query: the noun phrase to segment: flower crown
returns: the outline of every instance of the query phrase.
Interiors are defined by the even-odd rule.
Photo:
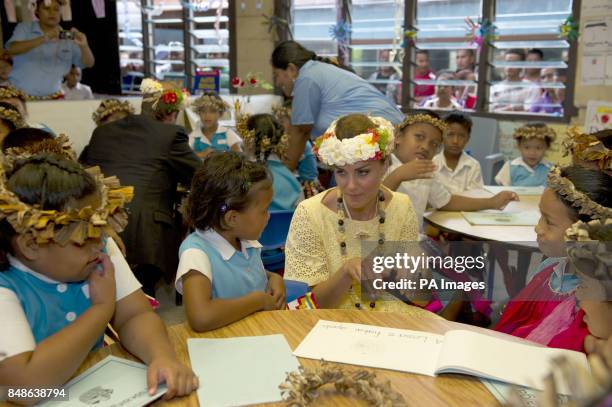
[[[98,125],[100,125],[101,121],[113,114],[117,112],[124,112],[130,114],[134,114],[135,110],[131,104],[127,101],[122,101],[112,98],[114,99],[106,99],[102,101],[96,111],[92,114],[92,118],[94,122]]]
[[[19,197],[7,188],[8,175],[22,162],[40,157],[40,153],[57,153],[57,151],[67,151],[64,137],[57,140],[51,140],[32,149],[9,149],[0,158],[0,216],[0,220],[6,219],[18,234],[31,233],[38,244],[47,243],[53,241],[63,246],[70,242],[82,245],[88,238],[99,238],[106,234],[114,238],[122,231],[127,223],[127,214],[122,207],[133,198],[133,187],[121,187],[116,177],[109,177],[105,178],[98,167],[93,167],[85,170],[93,177],[102,197],[101,205],[96,208],[89,206],[78,209],[71,209],[67,211],[49,210],[42,210],[38,204],[31,205],[21,201]]]
[[[183,91],[178,89],[171,89],[162,92],[156,101],[153,105],[154,111],[158,112],[169,113],[179,111],[183,108],[187,97]]]
[[[577,190],[572,182],[568,179],[562,176],[560,167],[556,166],[550,170],[548,177],[548,186],[565,199],[570,202],[573,207],[577,209],[579,214],[587,215],[594,219],[599,219],[603,220],[608,218],[612,218],[612,209],[601,205],[595,202],[585,194]]]
[[[193,108],[195,112],[199,113],[207,108],[212,108],[222,113],[224,113],[229,109],[229,105],[225,101],[219,97],[214,95],[206,95],[206,94],[199,97],[193,104]]]
[[[272,109],[272,115],[276,117],[277,121],[278,120],[285,118],[291,118],[292,110],[291,112],[291,107],[282,105],[273,105],[271,111]]]
[[[607,239],[612,230],[612,218],[608,218],[603,221],[598,219],[590,221],[587,223],[580,221],[576,222],[569,228],[565,231],[565,238],[568,243],[567,253],[571,261],[576,267],[580,273],[603,282],[605,287],[612,293],[612,242]]]
[[[603,143],[593,135],[582,133],[576,126],[572,126],[567,131],[566,138],[563,142],[564,152],[564,156],[571,154],[583,161],[596,162],[602,171],[612,171],[612,150],[605,147]]]
[[[18,129],[25,126],[25,122],[23,118],[19,112],[14,110],[5,108],[0,106],[0,118],[8,121],[13,124],[14,127]]]
[[[313,150],[318,157],[320,161],[329,166],[341,166],[353,164],[360,161],[384,159],[390,155],[394,146],[394,129],[392,124],[382,117],[367,117],[377,126],[367,130],[367,133],[360,134],[350,138],[339,140],[335,133],[337,123],[339,119],[335,120],[324,134],[316,139]]]
[[[555,131],[551,128],[547,126],[540,127],[525,125],[514,130],[513,135],[514,140],[525,139],[530,139],[535,138],[544,140],[548,140],[548,142],[554,141],[556,137]]]
[[[163,85],[159,82],[150,78],[146,78],[142,80],[140,87],[141,92],[145,95],[158,95],[162,93],[164,89]]]
[[[411,125],[418,123],[426,123],[432,125],[444,134],[448,127],[447,123],[443,120],[432,116],[427,114],[419,113],[420,114],[411,115],[407,116],[398,128],[402,130]]]
[[[272,144],[272,140],[267,136],[262,137],[260,141],[260,145],[256,147],[257,137],[256,130],[249,129],[248,124],[250,118],[250,114],[240,114],[236,123],[236,129],[238,133],[243,140],[246,148],[249,151],[256,151],[257,147],[259,147],[259,155],[264,157],[270,153],[275,153],[279,158],[283,159],[285,158],[289,143],[289,139],[287,134],[283,134],[277,142],[276,144]],[[259,161],[261,157],[256,157]]]
[[[3,85],[5,86],[0,86],[0,99],[8,99],[15,98],[19,99],[24,102],[28,99],[27,98],[26,94],[20,90],[12,86],[8,85]]]

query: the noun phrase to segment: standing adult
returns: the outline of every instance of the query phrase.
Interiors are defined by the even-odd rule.
[[[95,60],[85,35],[74,28],[70,31],[64,31],[60,25],[61,14],[60,9],[66,0],[36,0],[35,15],[39,21],[25,22],[20,23],[16,26],[12,36],[6,44],[9,54],[13,56],[14,66],[9,78],[12,85],[22,90],[30,96],[45,97],[51,97],[61,95],[60,90],[64,76],[74,65],[84,68],[93,67]]]
[[[287,165],[293,171],[304,151],[306,142],[312,137],[322,135],[335,119],[353,113],[369,114],[382,117],[394,124],[400,124],[404,117],[394,103],[365,80],[331,61],[330,59],[317,56],[313,51],[308,50],[295,41],[286,41],[279,44],[272,53],[271,61],[273,68],[275,83],[285,95],[293,97],[291,122],[295,129],[291,137],[287,154]]]
[[[123,185],[134,185],[134,198],[128,206],[129,210],[128,224],[121,236],[125,243],[128,261],[147,294],[154,294],[155,285],[162,274],[169,280],[174,278],[178,261],[178,248],[181,240],[180,223],[174,216],[174,204],[176,200],[178,182],[188,186],[195,170],[200,164],[200,160],[189,146],[187,134],[182,126],[173,125],[183,100],[178,91],[159,92],[153,104],[153,116],[146,114],[136,115],[130,114],[126,117],[100,126],[95,129],[86,152],[80,159],[86,165],[99,166],[107,176],[116,175]],[[147,104],[153,102],[147,97]]]

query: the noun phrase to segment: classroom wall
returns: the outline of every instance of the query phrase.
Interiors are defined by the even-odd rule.
[[[261,73],[263,79],[272,84],[273,80],[272,73],[272,69],[269,61],[274,48],[274,43],[275,39],[273,33],[268,33],[268,26],[265,22],[263,15],[270,16],[274,15],[274,0],[259,0],[257,1],[237,1],[233,2],[235,8],[236,22],[236,42],[237,48],[236,52],[237,68],[238,75],[243,78],[249,73]],[[239,94],[253,94],[270,93],[270,91],[259,88],[249,88],[248,85],[244,88],[238,90]]]
[[[580,29],[580,33],[578,45],[578,53],[576,77],[574,79],[575,93],[574,104],[578,109],[578,115],[572,118],[570,125],[583,126],[585,121],[587,104],[589,100],[606,101],[612,101],[612,86],[589,86],[581,84],[582,66],[583,57],[582,59],[583,45],[581,40],[585,23],[590,18],[585,16],[584,9],[591,3],[601,3],[600,1],[594,0],[582,0],[582,7],[581,18],[579,23]],[[500,151],[508,158],[513,158],[519,155],[515,142],[512,138],[512,134],[515,128],[524,124],[526,122],[512,121],[500,121],[498,125],[498,135],[500,138]],[[570,157],[563,157],[563,150],[560,144],[564,137],[568,125],[558,124],[549,125],[557,132],[558,137],[555,143],[551,147],[546,156],[549,161],[564,165],[570,162]]]

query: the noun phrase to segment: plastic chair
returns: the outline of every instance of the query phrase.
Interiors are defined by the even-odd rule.
[[[271,211],[268,223],[259,240],[262,245],[262,261],[266,270],[273,271],[277,271],[284,268],[285,257],[282,249],[285,244],[289,230],[289,228],[294,211],[292,210],[285,210],[283,211]]]
[[[472,133],[468,144],[465,149],[470,151],[470,155],[479,161],[481,165],[483,180],[485,185],[495,185],[494,178],[497,172],[502,166],[504,161],[504,157],[499,151],[499,140],[497,135],[498,127],[496,119],[477,117],[472,117],[473,122]]]

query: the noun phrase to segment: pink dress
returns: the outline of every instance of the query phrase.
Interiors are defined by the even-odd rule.
[[[583,320],[584,312],[578,308],[574,290],[565,293],[555,292],[549,285],[558,261],[547,266],[533,278],[531,282],[513,299],[508,303],[500,320],[496,326],[495,330],[533,341],[550,347],[567,349],[584,352],[583,343],[585,338],[588,334],[587,326]]]

